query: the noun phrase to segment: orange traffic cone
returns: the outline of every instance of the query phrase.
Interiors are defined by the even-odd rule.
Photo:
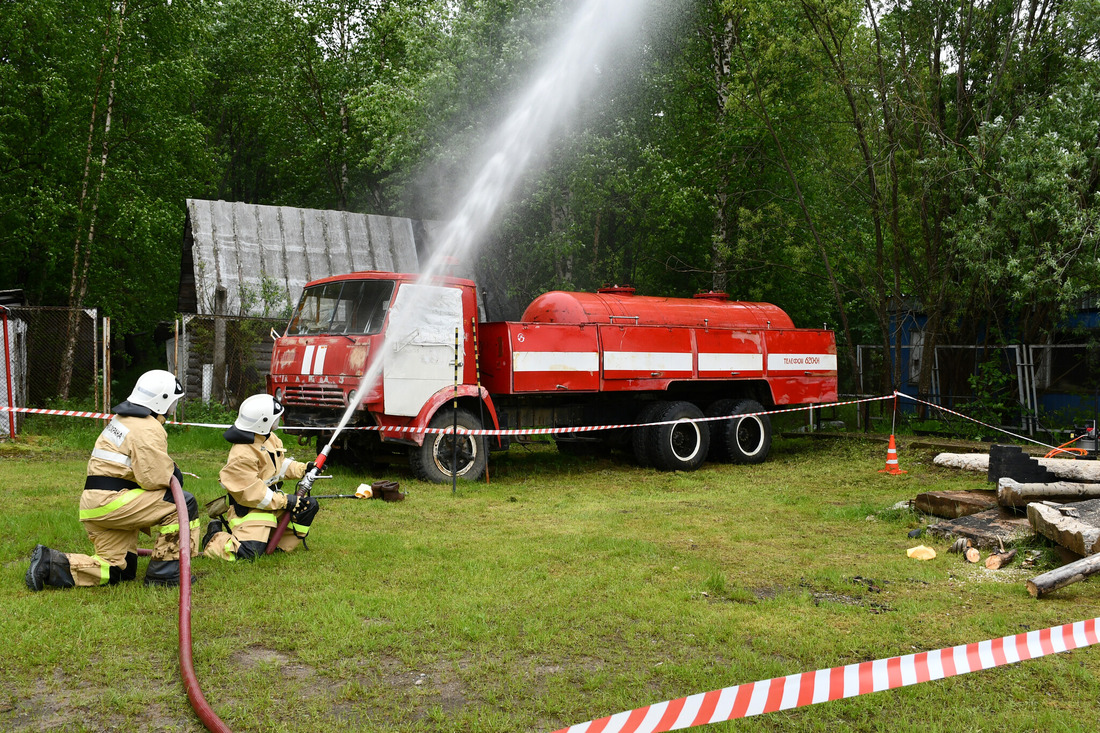
[[[895,443],[895,436],[891,433],[889,441],[886,463],[885,468],[878,471],[881,473],[887,473],[895,475],[907,473],[908,472],[899,468]]]

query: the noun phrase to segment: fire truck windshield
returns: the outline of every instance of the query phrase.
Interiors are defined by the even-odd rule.
[[[287,335],[353,334],[374,334],[380,332],[393,294],[394,282],[386,280],[350,280],[309,287],[304,290],[297,309],[289,325]]]

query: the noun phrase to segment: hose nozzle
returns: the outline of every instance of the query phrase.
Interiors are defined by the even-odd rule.
[[[308,471],[298,484],[299,489],[298,492],[301,495],[308,495],[314,482],[320,475],[327,458],[329,446],[326,446],[318,455],[314,463],[313,468]]]

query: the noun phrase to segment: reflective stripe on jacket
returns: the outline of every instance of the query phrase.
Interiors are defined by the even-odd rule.
[[[277,517],[286,506],[286,494],[277,490],[277,483],[283,479],[296,480],[305,476],[306,464],[287,458],[281,440],[275,435],[257,435],[252,443],[233,444],[225,465],[219,473],[219,482],[230,495],[232,506],[229,513],[230,529],[252,524],[274,527],[277,523]]]
[[[101,476],[132,481],[147,490],[167,489],[176,465],[168,452],[167,435],[160,418],[152,416],[142,417],[115,415],[97,438],[86,470],[87,476]]]

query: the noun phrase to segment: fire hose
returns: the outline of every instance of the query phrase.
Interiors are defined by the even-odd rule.
[[[179,601],[179,654],[181,674],[188,697],[192,707],[206,728],[214,733],[230,733],[230,730],[206,702],[198,683],[193,664],[190,615],[191,595],[191,548],[190,543],[189,516],[180,481],[174,475],[170,481],[170,487],[177,511],[180,530],[179,535],[180,592]]]
[[[179,480],[174,475],[169,483],[177,510],[180,529],[180,541],[179,653],[181,674],[187,695],[193,709],[205,727],[213,733],[231,733],[230,729],[217,715],[206,701],[198,682],[193,665],[190,616],[191,596],[191,560],[190,531],[183,531],[189,524],[189,515]],[[296,494],[301,497],[308,496],[313,483],[320,474],[332,445],[331,441],[319,454],[314,466],[299,483]],[[266,549],[266,555],[274,552],[291,518],[291,513],[286,511],[272,535]],[[395,482],[385,482],[395,488]]]
[[[328,455],[332,442],[330,441],[318,455],[313,468],[305,474],[299,483],[296,493],[297,497],[304,497],[309,495],[312,485],[320,474]],[[291,512],[286,510],[272,534],[266,547],[265,554],[270,555],[275,551],[291,519]]]

